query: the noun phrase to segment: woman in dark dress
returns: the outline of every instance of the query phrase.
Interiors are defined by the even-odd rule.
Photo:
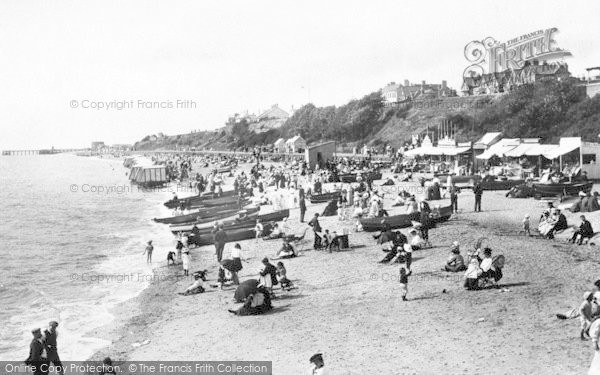
[[[431,246],[429,239],[428,233],[430,226],[430,218],[431,210],[427,202],[422,201],[420,204],[420,216],[421,230],[422,238],[425,243],[425,246]]]
[[[237,242],[231,252],[231,259],[225,259],[221,261],[221,266],[219,270],[219,280],[218,280],[221,285],[225,282],[225,270],[229,271],[232,275],[232,279],[235,285],[239,285],[239,281],[237,273],[243,268],[242,264],[241,251],[241,247]]]

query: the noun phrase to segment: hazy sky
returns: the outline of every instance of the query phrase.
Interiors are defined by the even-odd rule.
[[[0,149],[59,147],[89,147],[91,141],[101,140],[107,143],[132,143],[152,133],[179,134],[194,129],[214,129],[222,126],[230,114],[247,110],[254,113],[276,103],[286,110],[311,102],[317,105],[339,105],[380,88],[390,81],[439,82],[444,79],[459,90],[463,68],[467,66],[462,49],[470,41],[490,36],[502,41],[540,29],[558,27],[560,31],[556,38],[559,46],[570,50],[574,57],[568,61],[572,72],[580,76],[586,67],[600,66],[600,1],[393,1],[85,1],[55,1],[1,0],[0,5],[0,116]],[[94,102],[133,101],[133,105],[123,110],[82,108]],[[157,109],[139,107],[139,100],[172,102],[175,108]],[[196,108],[176,108],[178,99],[196,102]]]

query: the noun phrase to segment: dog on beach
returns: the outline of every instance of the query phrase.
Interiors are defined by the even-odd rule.
[[[175,257],[176,253],[173,251],[169,251],[167,255],[167,264],[168,266],[172,264],[175,265]]]

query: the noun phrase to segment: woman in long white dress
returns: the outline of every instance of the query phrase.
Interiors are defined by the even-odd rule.
[[[189,271],[191,260],[191,259],[188,248],[185,248],[185,249],[182,256],[183,264],[184,275],[187,276],[189,275]]]

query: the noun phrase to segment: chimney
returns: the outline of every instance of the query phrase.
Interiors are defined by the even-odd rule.
[[[444,91],[447,87],[447,82],[448,81],[444,80],[442,82],[442,89],[444,89]]]
[[[426,85],[426,81],[424,79],[422,82],[422,86],[425,86]]]
[[[409,80],[406,80],[405,78],[404,82],[404,86],[408,86],[406,87],[410,86],[410,84]]]

